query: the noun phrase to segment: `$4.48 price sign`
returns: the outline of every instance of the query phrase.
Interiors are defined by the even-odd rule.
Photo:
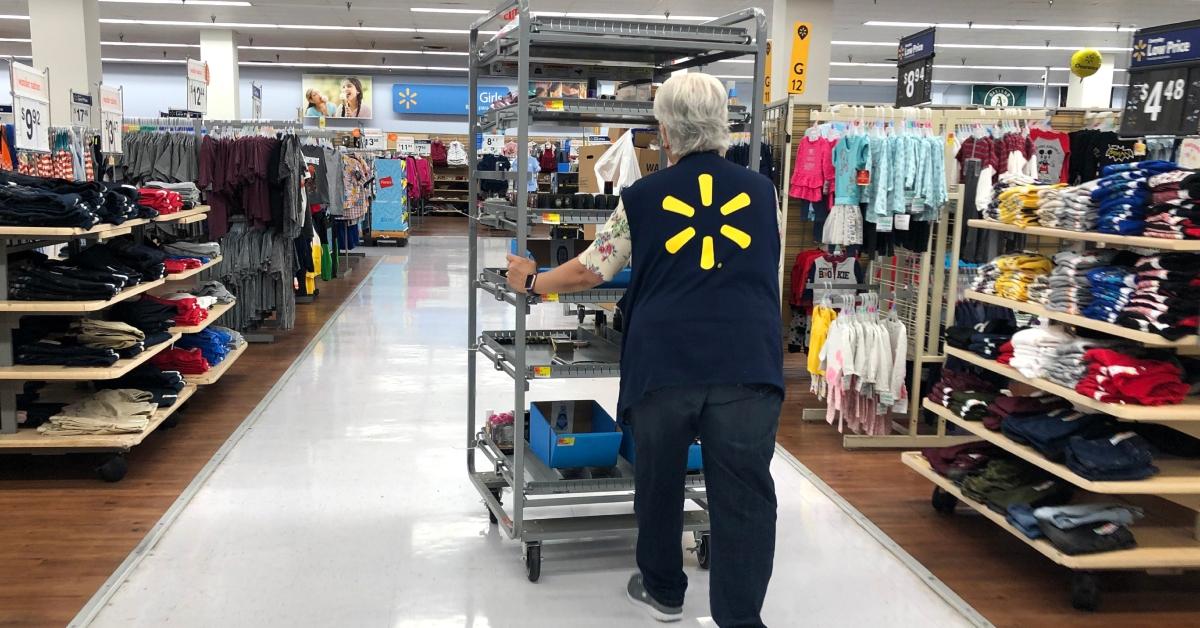
[[[50,111],[49,104],[32,98],[16,96],[14,100],[15,136],[16,149],[42,152],[50,152],[49,136]]]
[[[1198,130],[1195,122],[1200,114],[1200,67],[1188,67],[1184,66],[1132,72],[1130,78],[1129,94],[1122,118],[1121,134],[1129,136],[1154,135],[1194,135]]]

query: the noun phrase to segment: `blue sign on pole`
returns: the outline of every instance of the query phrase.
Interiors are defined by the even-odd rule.
[[[1200,21],[1187,22],[1138,30],[1134,37],[1130,68],[1135,68],[1173,63],[1196,61],[1200,60]]]
[[[900,40],[897,62],[898,66],[932,56],[935,51],[935,28],[930,28],[905,37]]]
[[[468,115],[468,87],[463,85],[428,84],[420,83],[397,83],[392,85],[392,99],[393,111],[399,114],[454,115]],[[502,86],[479,86],[474,100],[477,110],[481,112],[488,110],[492,102],[509,94],[510,88]]]

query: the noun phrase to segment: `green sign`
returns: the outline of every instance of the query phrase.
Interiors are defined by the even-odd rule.
[[[1027,86],[1007,86],[973,85],[971,104],[998,107],[1021,107],[1026,106],[1027,92]]]

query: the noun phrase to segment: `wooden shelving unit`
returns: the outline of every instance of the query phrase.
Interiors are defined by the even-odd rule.
[[[1173,240],[1140,236],[1125,236],[1088,232],[1081,232],[1037,226],[1033,227],[1024,227],[983,219],[972,219],[967,222],[970,227],[982,229],[1067,240],[1110,244],[1123,246],[1155,249],[1169,251],[1181,251],[1200,252],[1200,240]]]
[[[189,224],[202,221],[207,219],[207,213],[210,211],[211,207],[207,205],[201,205],[194,208],[170,214],[161,215],[153,219],[154,222],[163,223],[173,222],[177,224]]]
[[[221,378],[241,356],[246,350],[249,344],[244,344],[232,352],[221,362],[205,373],[196,375],[185,375],[184,378],[188,383],[200,386],[209,385],[217,383]]]
[[[102,301],[34,301],[6,300],[0,301],[0,313],[26,314],[73,313],[83,313],[99,311],[163,285],[166,281],[161,279],[154,281],[142,283],[122,291],[111,299]]]
[[[177,326],[170,328],[170,333],[187,334],[201,332],[234,307],[236,302],[231,303],[220,303],[209,309],[207,318],[198,325],[190,326]]]
[[[115,379],[124,376],[138,366],[147,362],[155,355],[170,347],[180,338],[182,334],[173,334],[170,340],[147,348],[140,354],[133,358],[119,360],[111,366],[99,367],[82,367],[51,365],[22,365],[0,366],[0,380],[13,381],[47,380],[52,381],[86,381]]]
[[[186,385],[171,406],[156,410],[148,426],[143,432],[130,434],[102,435],[54,436],[43,435],[35,429],[22,429],[12,434],[0,434],[0,450],[4,453],[38,453],[43,454],[85,451],[108,452],[126,452],[140,444],[152,433],[167,422],[196,391],[197,387],[193,385]]]
[[[165,277],[165,281],[172,282],[185,280],[212,268],[219,264],[223,261],[223,256],[217,256],[198,268],[186,270],[180,273],[170,274]]]

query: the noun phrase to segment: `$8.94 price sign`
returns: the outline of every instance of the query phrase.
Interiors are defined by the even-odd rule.
[[[896,106],[915,106],[932,102],[932,72],[933,56],[925,59],[906,64],[898,69]]]

